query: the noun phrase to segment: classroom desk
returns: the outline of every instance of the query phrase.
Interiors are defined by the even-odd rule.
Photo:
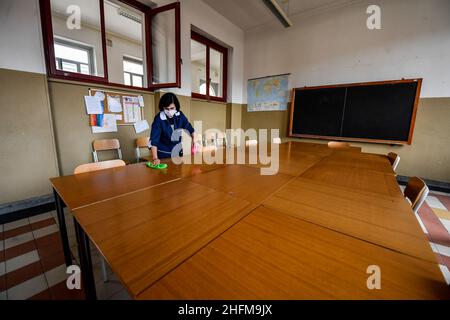
[[[313,181],[320,182],[333,186],[353,189],[373,193],[375,197],[378,196],[387,196],[399,198],[403,198],[403,194],[398,184],[394,173],[385,173],[367,169],[359,168],[357,164],[358,159],[357,158],[353,160],[349,160],[349,165],[329,164],[326,159],[317,163],[300,175],[303,178]]]
[[[294,177],[281,173],[273,175],[264,176],[260,174],[260,169],[241,165],[231,165],[203,174],[189,177],[188,180],[226,193],[238,198],[240,198],[255,204],[259,204],[270,195],[275,192],[292,179]]]
[[[407,201],[401,197],[394,198],[383,194],[384,185],[379,185],[380,191],[375,193],[352,188],[341,187],[331,184],[306,179],[301,176],[291,181],[263,202],[264,206],[289,215],[375,244],[425,260],[436,263],[436,259]]]
[[[72,265],[72,258],[67,233],[64,213],[63,208],[65,204],[70,211],[102,201],[129,193],[165,183],[178,179],[180,177],[164,171],[151,170],[143,163],[126,166],[86,173],[52,178],[50,180],[53,188],[62,243],[66,265]]]
[[[323,165],[333,165],[340,166],[346,168],[362,170],[366,170],[395,175],[392,166],[386,156],[377,154],[363,153],[356,154],[353,152],[351,153],[343,151],[335,151],[327,157],[322,160],[321,163]]]
[[[450,299],[450,292],[436,264],[418,259],[348,236],[264,207],[258,208],[159,281],[139,295],[137,299],[229,299],[233,300],[244,299],[248,300],[267,299]],[[381,290],[369,290],[367,286],[368,277],[367,268],[374,265],[381,269]]]
[[[157,189],[147,189],[72,211],[80,234],[83,259],[87,266],[82,266],[82,274],[90,274],[88,256],[84,243],[88,242],[87,237],[95,244],[111,267],[134,298],[167,273],[248,214],[256,206],[245,200],[239,199],[222,192],[182,179],[158,186]],[[92,284],[87,283],[85,287],[91,296]]]
[[[83,279],[88,299],[96,298],[90,258],[89,239],[93,242],[133,297],[138,299],[155,298],[224,298],[229,299],[266,298],[428,298],[447,297],[442,289],[444,283],[432,251],[397,183],[393,172],[386,167],[387,157],[361,154],[358,148],[342,151],[331,150],[325,145],[313,145],[292,142],[280,145],[280,163],[285,162],[302,168],[273,176],[259,176],[259,167],[247,164],[241,165],[170,165],[168,172],[177,179],[72,210],[75,220]],[[370,264],[382,267],[383,291],[368,291],[365,284],[368,276],[366,270]],[[298,159],[309,154],[310,163],[303,166]]]

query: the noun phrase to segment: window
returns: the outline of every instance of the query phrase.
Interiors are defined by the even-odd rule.
[[[79,73],[87,75],[91,75],[95,74],[93,66],[93,49],[90,47],[67,41],[59,39],[55,39],[55,48],[56,66],[57,70],[60,70],[70,72]]]
[[[145,88],[151,90],[159,88],[181,87],[180,36],[180,6],[178,2],[160,7],[152,8],[136,0],[40,0],[44,44],[48,73],[50,77],[127,87]]]
[[[192,30],[191,39],[191,86],[192,96],[196,98],[226,102],[227,94],[227,49],[224,47],[201,35],[193,31]]]
[[[143,87],[144,79],[144,73],[143,62],[137,59],[127,57],[123,57],[123,61],[124,81],[125,85],[137,87]]]

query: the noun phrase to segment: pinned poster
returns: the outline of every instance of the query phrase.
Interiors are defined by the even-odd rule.
[[[142,121],[141,110],[138,97],[134,97],[124,96],[123,99],[123,106],[124,122],[127,123],[134,123]]]
[[[103,114],[103,107],[101,102],[99,98],[95,96],[84,96],[86,109],[88,115],[97,114]]]
[[[103,117],[103,127],[97,126],[93,126],[92,129],[92,133],[101,133],[116,132],[118,131],[116,117],[114,114],[104,114]]]
[[[145,120],[141,121],[134,123],[134,127],[137,134],[138,134],[150,129],[149,125],[147,121],[148,120]]]
[[[140,107],[144,107],[145,105],[144,104],[144,100],[143,96],[140,96],[138,97],[139,101],[139,105]]]
[[[104,126],[104,116],[103,114],[100,114],[96,115],[90,115],[90,126],[95,127],[93,126],[102,127]]]
[[[116,97],[110,96],[108,94],[107,100],[108,104],[108,108],[110,112],[117,113],[121,113],[123,110],[120,96],[114,96]]]

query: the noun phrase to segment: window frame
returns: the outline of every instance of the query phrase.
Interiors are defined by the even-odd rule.
[[[206,95],[200,94],[201,93],[192,92],[192,86],[191,89],[191,94],[192,98],[200,99],[210,101],[227,102],[227,93],[228,65],[228,49],[222,46],[191,29],[191,39],[200,43],[206,46]],[[211,77],[210,76],[210,50],[211,48],[223,54],[222,86],[222,97],[210,96]]]
[[[152,92],[156,89],[161,88],[171,88],[176,87],[181,88],[181,59],[180,12],[180,6],[179,2],[152,9],[136,0],[117,0],[141,12],[145,19],[145,33],[143,47],[145,49],[144,66],[144,74],[143,79],[147,79],[147,86],[145,86],[145,81],[143,81],[143,87],[136,87],[109,81],[105,19],[104,0],[99,0],[100,18],[100,27],[101,31],[103,64],[104,76],[89,75],[58,70],[56,66],[55,48],[54,47],[55,39],[53,31],[51,7],[51,0],[40,0],[40,10],[43,38],[43,43],[47,72],[49,78],[96,84],[129,89],[149,91]],[[166,83],[157,85],[153,85],[152,76],[153,67],[152,52],[151,21],[154,16],[160,12],[175,9],[176,50],[176,83]]]
[[[58,45],[67,47],[79,50],[86,51],[88,56],[88,64],[90,75],[95,73],[96,66],[94,58],[95,52],[93,47],[84,44],[80,44],[73,41],[61,38],[60,37],[56,38],[54,36],[54,44],[58,44]],[[81,65],[85,65],[87,64],[67,59],[57,58],[55,53],[55,60],[57,60],[61,68],[58,71],[69,72],[62,70],[62,63],[65,62],[75,64],[77,65],[77,69],[80,69],[81,74]],[[55,67],[58,69],[58,66]]]
[[[142,83],[144,87],[144,83],[145,73],[143,75],[131,72],[125,71],[124,68],[122,68],[123,74],[128,74],[130,77],[131,86],[137,88],[144,88],[142,87],[134,86],[133,83],[133,76],[139,77],[142,79]],[[123,62],[127,61],[128,62],[138,64],[142,64],[144,71],[145,71],[144,64],[144,60],[142,60],[130,57],[126,55],[124,55],[122,61],[123,59]]]

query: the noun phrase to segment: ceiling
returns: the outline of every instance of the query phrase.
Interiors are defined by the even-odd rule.
[[[234,24],[243,30],[246,31],[252,28],[277,20],[273,13],[269,9],[262,0],[201,0],[204,2],[222,15]],[[283,8],[284,2],[288,2],[289,9],[288,12],[288,16],[290,16],[338,3],[348,2],[351,0],[277,0]]]

